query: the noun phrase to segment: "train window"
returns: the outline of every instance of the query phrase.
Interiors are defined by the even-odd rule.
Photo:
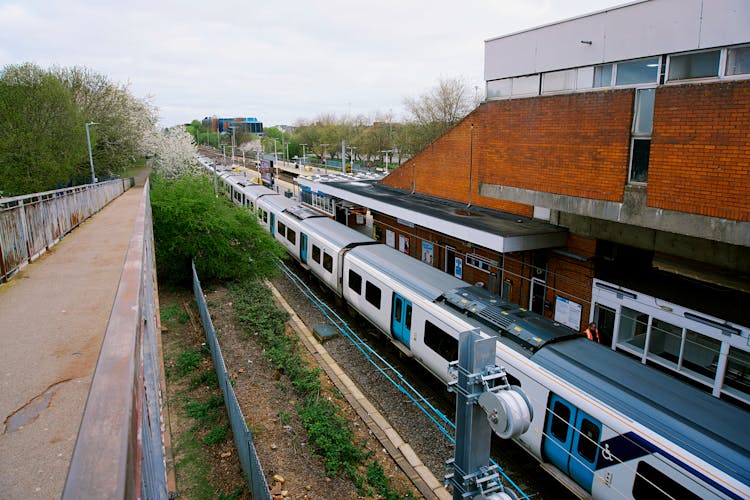
[[[578,444],[578,450],[579,455],[591,463],[595,463],[598,452],[598,446],[600,434],[600,430],[598,425],[588,419],[584,418],[581,420],[580,431],[581,435]]]
[[[551,434],[557,439],[562,442],[566,442],[567,438],[570,416],[571,418],[570,408],[566,405],[559,401],[554,401],[552,409],[554,416],[551,425]]]
[[[268,212],[264,211],[263,212],[263,221],[264,223],[268,223]]]
[[[367,280],[365,291],[365,297],[368,302],[378,309],[380,309],[381,301],[381,290],[377,287]]]
[[[313,244],[312,247],[312,259],[319,264],[320,264],[321,260],[321,249],[317,246]]]
[[[637,465],[636,476],[633,485],[633,498],[637,500],[640,499],[648,500],[657,499],[677,499],[698,500],[700,497],[689,490],[649,464],[641,460]]]
[[[285,236],[286,232],[286,227],[283,223],[279,221],[277,225],[278,233],[283,236]]]
[[[286,236],[289,242],[293,244],[296,244],[296,232],[293,230],[289,229],[287,230],[287,234]]]
[[[330,273],[331,271],[332,273],[333,264],[333,260],[331,255],[324,251],[323,256],[323,265],[324,269]]]
[[[404,325],[407,330],[411,329],[412,307],[411,303],[407,303]]]
[[[349,288],[360,296],[361,294],[362,279],[360,275],[352,270],[349,270],[348,278]]]
[[[443,330],[427,320],[425,321],[424,336],[424,341],[427,346],[442,357],[448,361],[453,361],[458,359],[458,341]]]

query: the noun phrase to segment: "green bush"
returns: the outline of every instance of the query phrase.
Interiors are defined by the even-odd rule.
[[[160,282],[186,284],[191,282],[190,264],[193,259],[199,276],[203,282],[230,281],[254,277],[273,277],[277,271],[275,260],[285,256],[284,249],[257,223],[257,219],[249,211],[235,206],[222,195],[215,197],[212,183],[207,176],[201,175],[168,180],[152,174],[151,185],[151,197],[157,270]]]

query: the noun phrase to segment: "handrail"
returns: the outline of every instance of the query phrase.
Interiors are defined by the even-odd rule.
[[[93,184],[0,199],[0,283],[7,281],[19,270],[45,252],[78,225],[135,184],[132,178],[109,181]]]
[[[161,372],[157,337],[156,282],[154,267],[153,233],[148,181],[144,187],[122,273],[89,392],[62,498],[67,499],[92,498],[122,499],[127,498],[168,498],[165,463],[161,432],[160,391]]]

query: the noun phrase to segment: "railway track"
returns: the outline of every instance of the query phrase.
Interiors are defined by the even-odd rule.
[[[326,288],[295,263],[289,262],[288,266],[296,277],[291,279],[285,275],[276,279],[274,283],[297,313],[311,328],[319,324],[330,324],[330,314],[325,314],[293,281],[299,279],[324,303],[343,319],[360,340],[384,361],[378,369],[368,362],[362,352],[363,348],[340,334],[326,343],[326,349],[389,421],[402,437],[409,442],[425,464],[438,479],[445,475],[445,461],[453,456],[453,428],[442,422],[440,417],[419,408],[426,404],[451,421],[455,418],[455,403],[453,395],[447,392],[444,385],[423,368],[385,339],[364,319],[353,317],[338,305]],[[492,457],[506,473],[505,485],[514,484],[530,499],[575,499],[569,491],[542,469],[537,461],[515,443],[493,438]],[[415,402],[415,398],[390,382],[393,377],[414,389],[425,402]]]

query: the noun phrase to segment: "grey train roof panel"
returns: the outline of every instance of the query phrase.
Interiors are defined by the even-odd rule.
[[[315,234],[319,235],[338,249],[344,248],[358,243],[373,244],[378,242],[357,231],[327,217],[305,219],[304,228],[310,228]]]
[[[483,289],[472,286],[463,287],[447,291],[444,295],[445,300],[459,310],[487,325],[495,329],[495,333],[514,340],[522,344],[529,349],[536,350],[551,342],[577,335],[575,331],[559,323],[551,323],[521,307],[515,304],[505,301]]]
[[[549,345],[534,354],[533,359],[546,369],[570,381],[586,392],[619,410],[722,470],[729,470],[745,483],[750,483],[750,433],[747,428],[750,423],[750,413],[648,366],[644,366],[630,358],[583,338],[578,340]],[[711,435],[711,440],[702,438]]]
[[[384,245],[369,245],[357,247],[351,250],[349,255],[361,260],[429,300],[434,301],[442,295],[444,290],[465,286],[466,283],[435,268],[425,265],[415,265],[415,259]]]

